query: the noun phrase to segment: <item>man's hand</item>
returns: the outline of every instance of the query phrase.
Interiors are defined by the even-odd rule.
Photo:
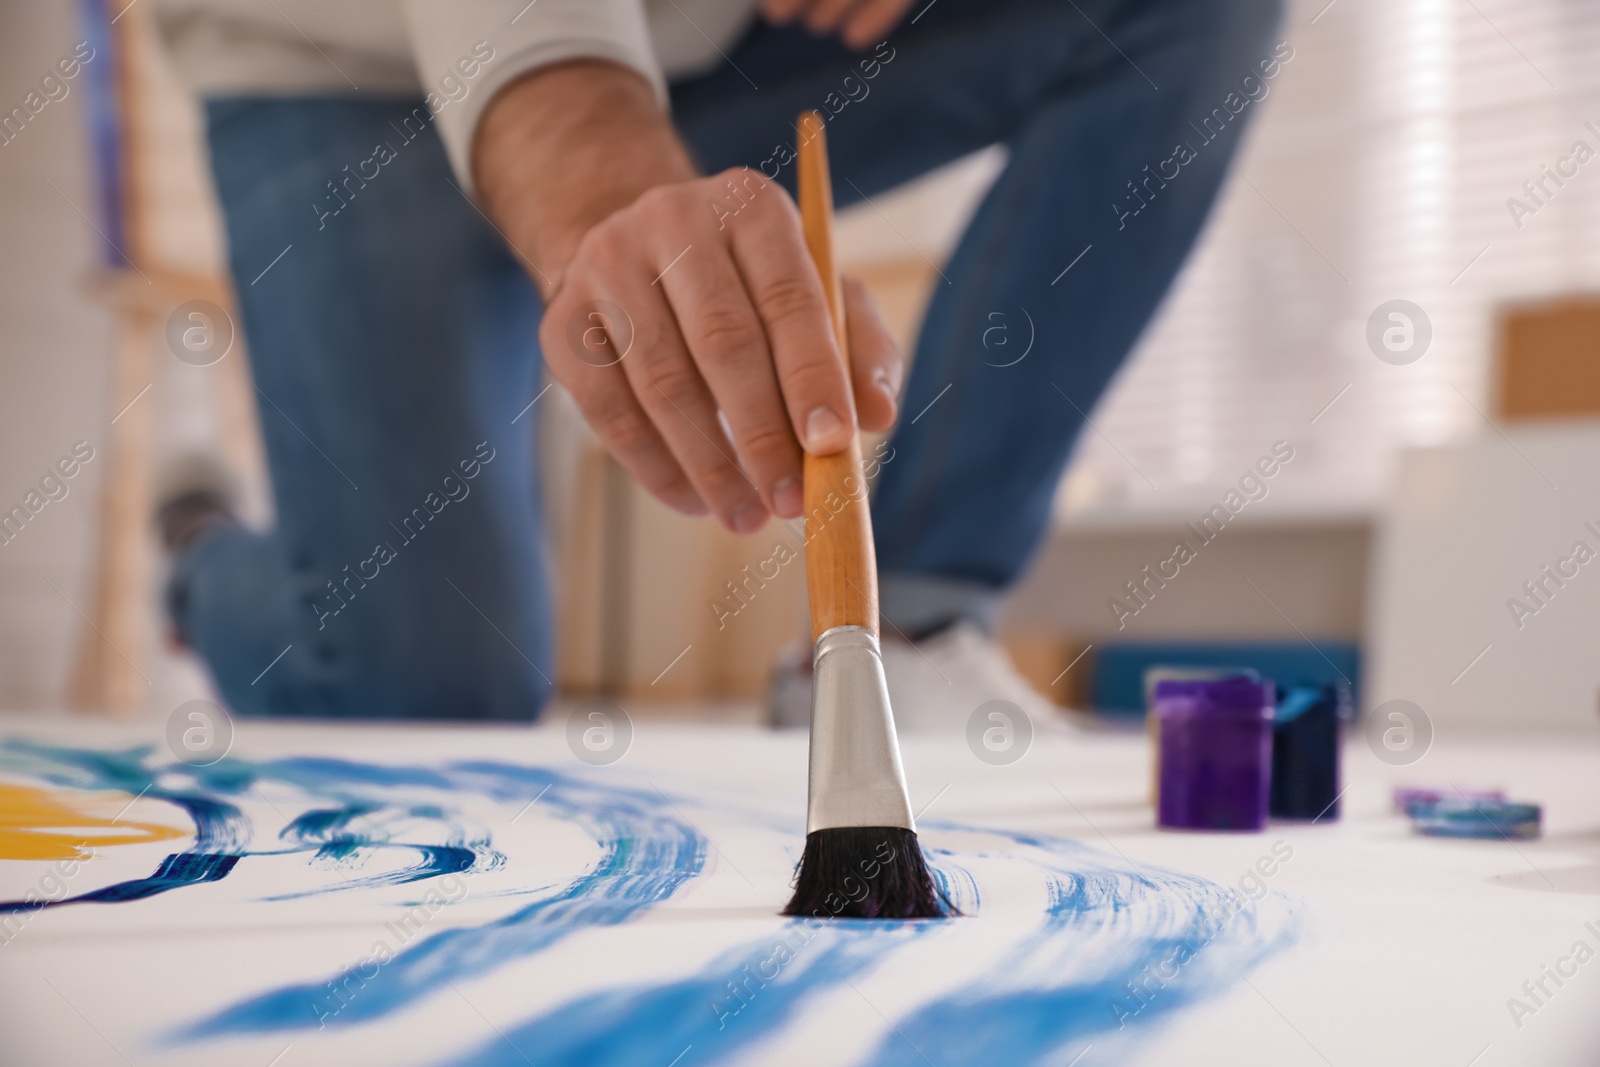
[[[900,354],[863,286],[844,285],[854,398],[831,330],[822,285],[804,244],[798,212],[784,189],[747,168],[697,179],[650,88],[637,75],[611,63],[588,61],[539,70],[498,94],[481,121],[474,148],[474,173],[487,206],[539,279],[547,304],[539,336],[550,373],[567,387],[606,448],[660,501],[687,513],[713,512],[731,530],[745,534],[759,528],[771,513],[794,518],[802,512],[801,447],[821,455],[844,448],[860,426],[883,430],[893,423],[902,371]]]
[[[847,46],[854,49],[863,49],[882,41],[901,20],[912,5],[913,0],[765,0],[764,13],[770,22],[781,25],[800,20],[810,32],[821,36],[837,32]]]
[[[541,341],[553,373],[570,391],[605,444],[647,489],[671,505],[694,512],[703,503],[737,533],[760,528],[770,512],[793,518],[802,511],[801,446],[819,455],[839,451],[857,431],[855,408],[830,325],[822,286],[803,239],[798,213],[784,189],[742,168],[704,179],[656,186],[590,230],[577,249],[541,326]],[[893,419],[887,363],[898,362],[898,352],[857,285],[846,302],[855,320],[857,394],[871,423],[881,427]],[[730,186],[745,197],[739,212],[719,226],[719,213],[740,204]]]

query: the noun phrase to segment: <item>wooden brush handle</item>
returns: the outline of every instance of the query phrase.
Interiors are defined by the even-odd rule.
[[[804,527],[808,591],[813,640],[835,626],[856,625],[878,634],[878,593],[873,536],[859,438],[853,438],[846,449],[828,456],[804,455]],[[837,342],[848,381],[850,360],[842,290],[832,250],[832,198],[823,119],[816,111],[803,112],[797,123],[799,203],[806,242],[823,284]]]

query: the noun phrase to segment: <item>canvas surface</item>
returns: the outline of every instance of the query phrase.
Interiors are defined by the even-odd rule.
[[[1578,942],[1600,951],[1600,785],[1593,737],[1442,744],[1410,769],[1380,765],[1354,738],[1340,822],[1275,825],[1262,835],[1181,835],[1153,829],[1143,736],[1041,732],[1019,763],[992,767],[956,739],[906,738],[903,750],[924,847],[964,918],[916,924],[780,918],[804,831],[805,737],[788,733],[640,725],[621,761],[593,767],[573,757],[561,717],[538,730],[242,725],[227,757],[202,768],[176,762],[158,730],[20,719],[0,725],[0,899],[0,1061],[23,1064],[650,1064],[677,1067],[711,1064],[1417,1064],[1588,1064],[1599,1039],[1600,964],[1574,958]],[[1546,805],[1546,839],[1518,844],[1417,839],[1387,805],[1397,783],[1499,785]],[[1547,965],[1571,974],[1538,987]]]

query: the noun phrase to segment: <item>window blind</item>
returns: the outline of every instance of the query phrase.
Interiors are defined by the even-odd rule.
[[[1383,499],[1400,449],[1488,434],[1495,308],[1505,302],[1600,287],[1600,4],[1551,0],[1312,0],[1289,5],[1282,35],[1296,50],[1259,115],[1194,254],[1081,439],[1059,499],[1059,514],[1076,522],[1164,516],[1205,500],[1281,437],[1296,447],[1293,479],[1283,479],[1263,513],[1369,512]],[[1433,336],[1422,358],[1399,365],[1379,360],[1367,343],[1367,322],[1379,305],[1400,298],[1423,308]]]

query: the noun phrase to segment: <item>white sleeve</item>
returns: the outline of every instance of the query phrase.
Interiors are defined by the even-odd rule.
[[[464,186],[471,188],[470,155],[472,139],[484,107],[500,89],[529,70],[579,57],[607,59],[635,70],[648,80],[664,104],[667,98],[666,81],[653,51],[642,0],[533,0],[524,7],[501,0],[404,0],[406,21],[424,92],[443,102],[435,118],[453,167]],[[476,76],[465,75],[476,66]]]

